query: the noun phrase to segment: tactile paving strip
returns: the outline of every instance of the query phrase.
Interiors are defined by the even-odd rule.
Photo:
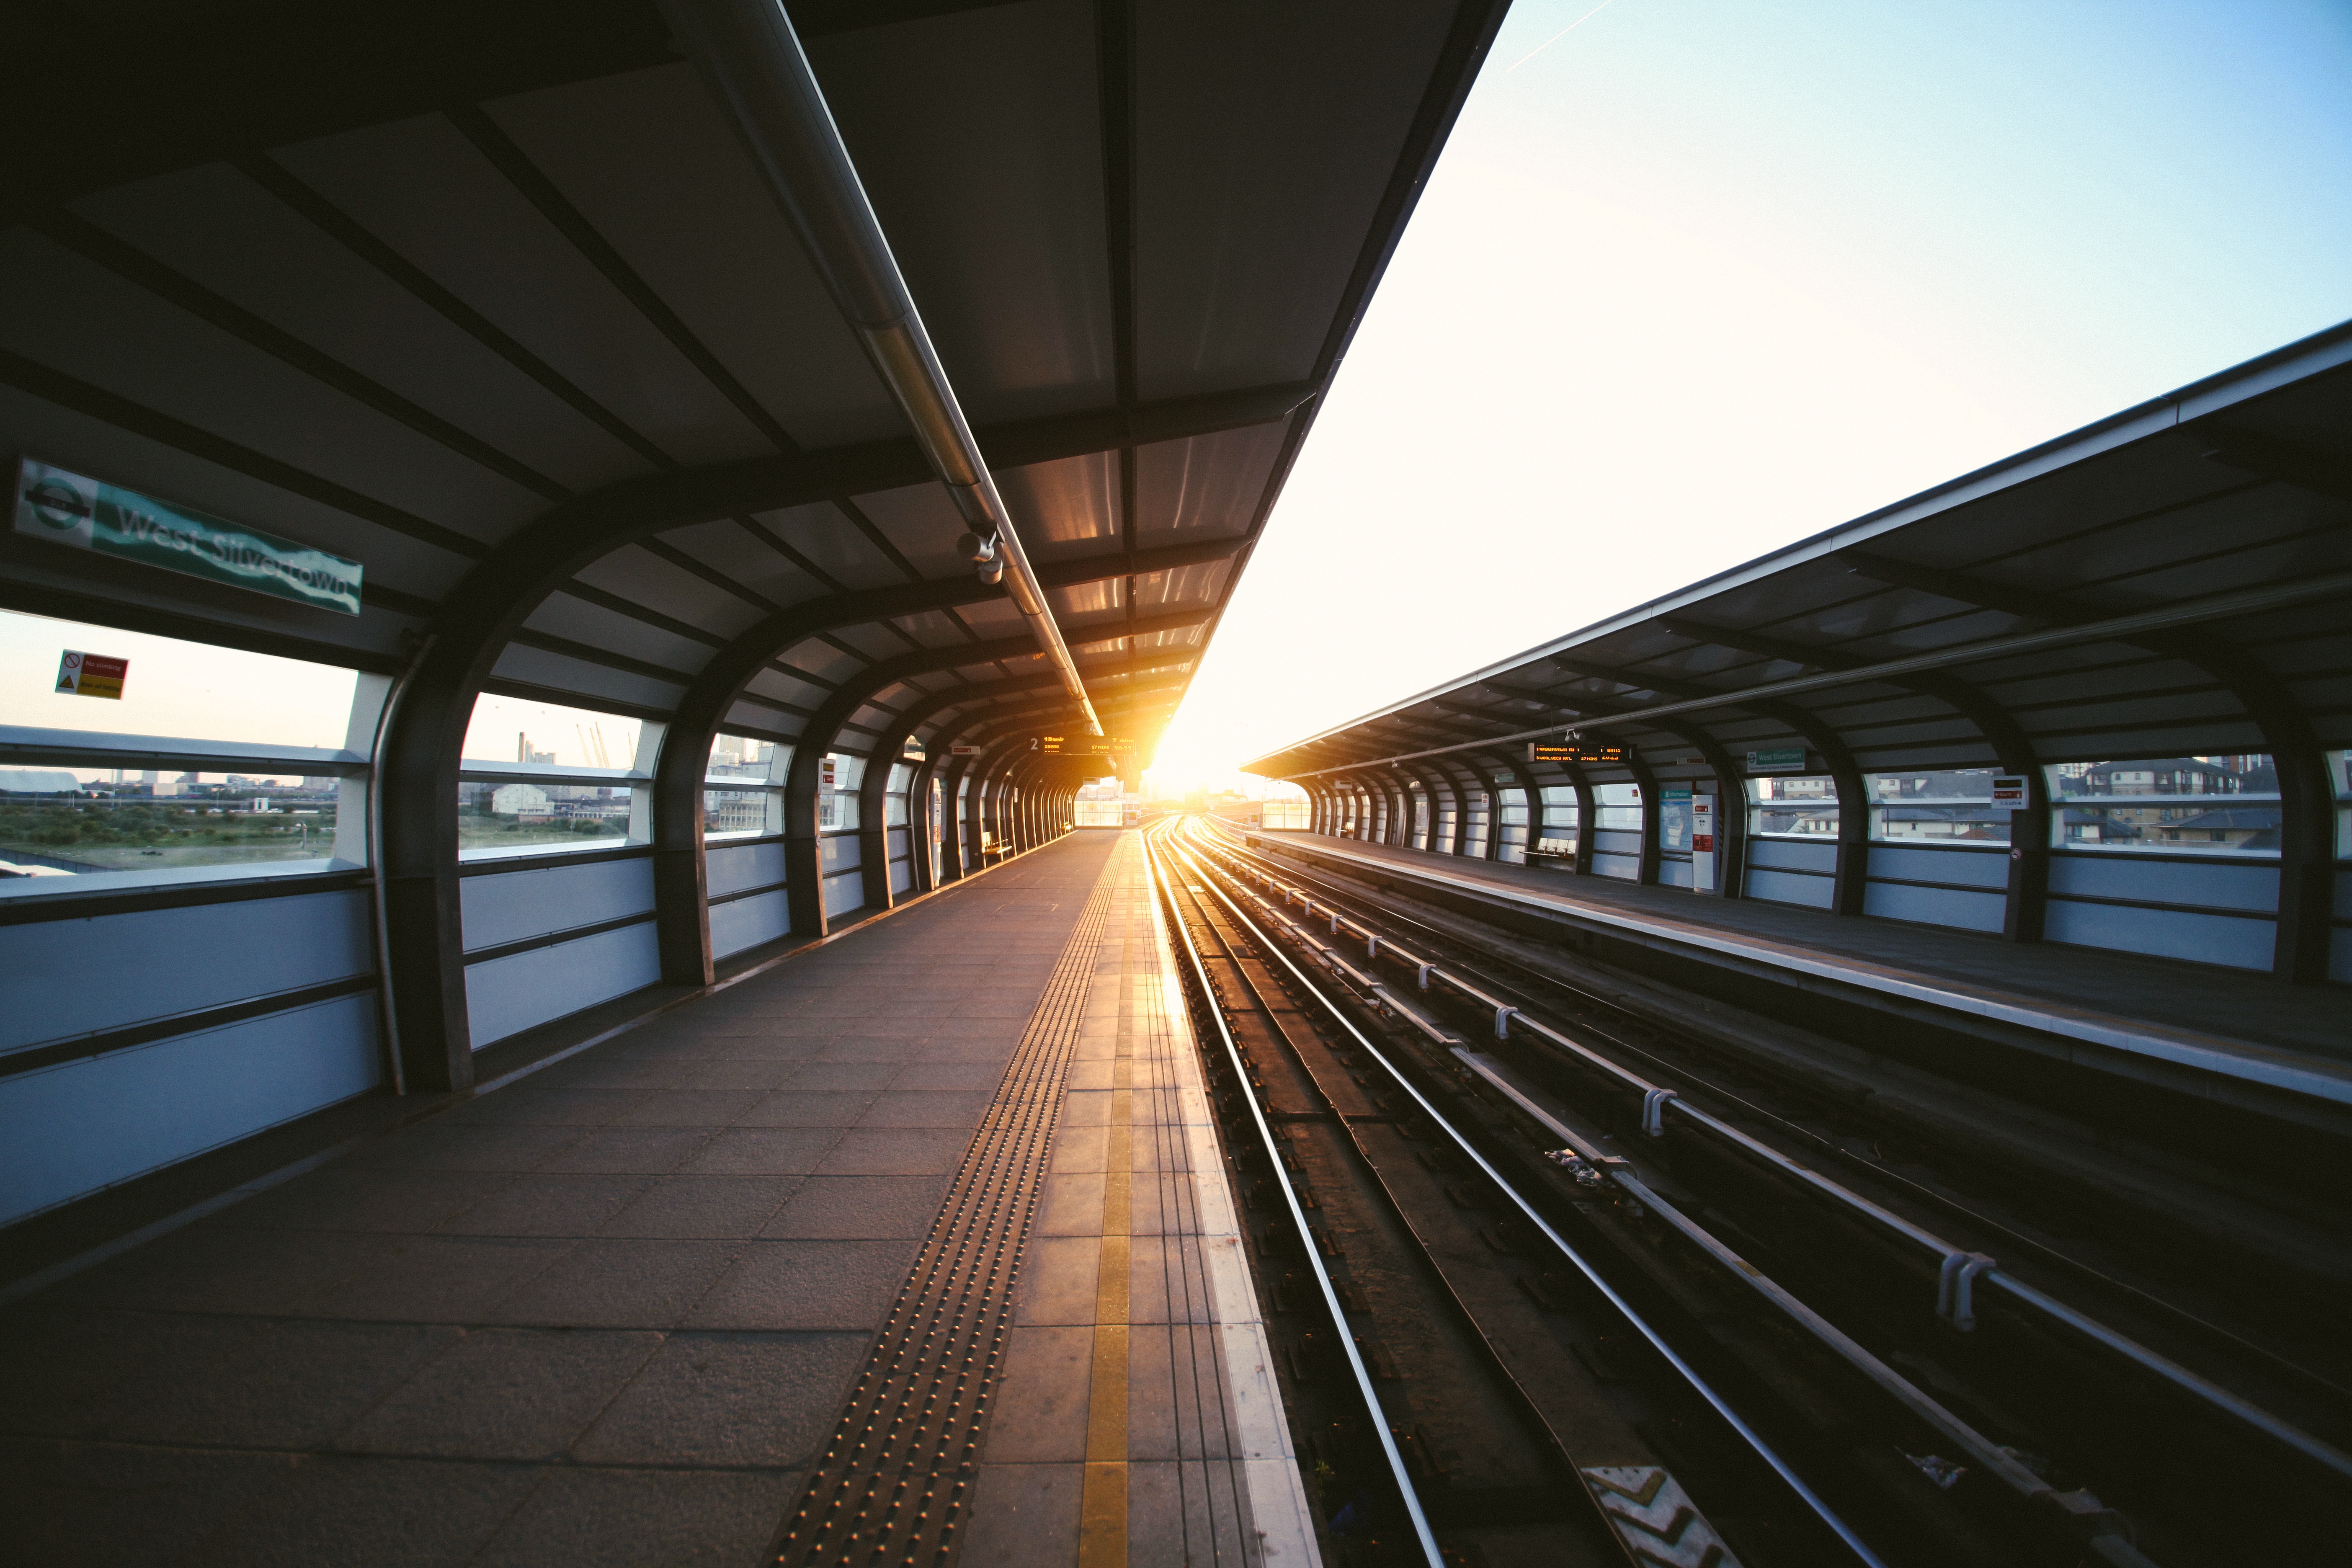
[[[786,1525],[774,1559],[783,1564],[948,1564],[953,1562],[1003,1357],[1015,1276],[1035,1207],[1116,878],[1107,872],[1093,890],[1054,972],[820,1463]]]

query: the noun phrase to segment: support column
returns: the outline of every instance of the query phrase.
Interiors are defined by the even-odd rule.
[[[1637,749],[1629,742],[1626,749],[1627,765],[1641,794],[1642,845],[1638,860],[1637,885],[1653,886],[1658,884],[1662,856],[1662,802],[1655,774]]]

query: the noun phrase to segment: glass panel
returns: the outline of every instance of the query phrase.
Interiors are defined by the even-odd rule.
[[[1809,838],[1835,838],[1839,826],[1839,805],[1833,779],[1826,775],[1795,776],[1778,775],[1748,779],[1747,787],[1750,806],[1749,830],[1752,835]]]
[[[0,726],[211,740],[334,750],[346,746],[357,679],[355,670],[34,616],[0,613]],[[61,657],[68,650],[128,659],[119,699],[58,691]]]
[[[338,816],[341,779],[44,767],[0,769],[0,877],[160,870],[257,863],[314,862],[323,868],[331,855]]]
[[[463,762],[493,765],[502,763],[542,763],[598,768],[634,769],[643,721],[587,710],[486,694],[478,695],[460,752]]]
[[[1595,829],[1636,832],[1643,829],[1640,785],[1630,782],[1593,785],[1596,806]]]
[[[851,830],[860,826],[860,804],[857,792],[864,770],[865,759],[840,753],[827,753],[819,774],[818,808],[820,831]]]
[[[627,785],[614,786],[465,781],[459,782],[458,825],[460,855],[514,848],[585,848],[615,846],[627,843],[633,794]]]
[[[721,733],[714,736],[706,772],[709,776],[752,778],[782,784],[787,776],[793,748],[772,742]]]
[[[2053,847],[2099,851],[2277,856],[2281,816],[2276,772],[2268,754],[2245,754],[2126,760],[2054,765],[2046,770],[2053,804]]]
[[[1943,771],[1912,771],[1868,775],[1865,783],[1871,798],[1871,837],[1877,840],[1910,844],[1979,843],[2002,846],[2010,842],[2010,808],[1991,806],[1991,781],[2003,772],[1996,767]]]
[[[782,790],[730,790],[709,789],[705,791],[705,839],[778,835],[782,832]]]

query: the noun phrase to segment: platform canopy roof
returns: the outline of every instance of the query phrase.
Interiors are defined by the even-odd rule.
[[[334,552],[365,565],[364,613],[352,618],[7,534],[0,606],[394,672],[429,639],[476,648],[478,681],[493,692],[659,718],[748,647],[759,667],[723,726],[784,741],[847,697],[850,751],[921,709],[924,739],[1016,711],[1041,724],[1072,712],[1010,601],[952,551],[962,523],[722,113],[647,0],[423,0],[394,5],[125,2],[16,8],[8,26],[16,99],[0,164],[0,432],[16,453]],[[1186,687],[1502,15],[1497,0],[792,1],[789,7],[845,140],[1107,725],[1149,746]]]
[[[1310,782],[1394,764],[1397,777],[1520,777],[1529,742],[1576,729],[1595,744],[1629,746],[1635,767],[1585,769],[1593,779],[1742,773],[1747,751],[1804,749],[1811,768],[1828,772],[1993,767],[2025,772],[2037,763],[2170,754],[2310,753],[2352,742],[2352,323],[2323,333],[1259,758],[1250,772]]]

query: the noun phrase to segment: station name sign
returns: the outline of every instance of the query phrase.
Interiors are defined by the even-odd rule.
[[[14,531],[17,533],[146,564],[346,615],[361,614],[362,564],[184,507],[26,458],[17,468]]]
[[[1076,738],[1047,735],[1037,737],[1033,743],[1033,750],[1044,754],[1080,756],[1128,756],[1133,753],[1135,747],[1132,739],[1084,737]]]
[[[1529,763],[1551,763],[1601,765],[1622,764],[1627,761],[1627,748],[1621,744],[1602,744],[1578,741],[1560,742],[1531,742],[1527,750]]]

